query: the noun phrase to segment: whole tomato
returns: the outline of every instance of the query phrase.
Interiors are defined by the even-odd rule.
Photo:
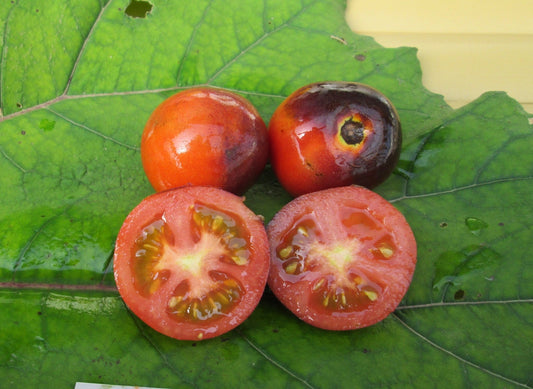
[[[156,191],[160,191],[187,185],[199,185],[216,187],[241,195],[252,185],[263,169],[268,159],[268,138],[266,126],[255,107],[245,98],[230,91],[212,87],[195,87],[178,92],[161,103],[152,113],[145,126],[141,141],[141,156],[144,170],[148,179]]]
[[[300,88],[287,97],[275,111],[269,124],[269,136],[271,164],[282,186],[294,196],[329,188],[355,184],[371,188],[380,184],[390,175],[398,162],[401,146],[401,126],[398,114],[391,102],[380,92],[366,85],[358,83],[337,81],[338,82],[318,82]]]

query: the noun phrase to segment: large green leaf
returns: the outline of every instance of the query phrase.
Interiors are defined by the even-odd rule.
[[[225,0],[197,1],[153,0],[151,12],[134,17],[128,15],[129,0],[78,0],[74,2],[15,0],[0,4],[1,53],[0,72],[0,193],[0,376],[5,387],[72,388],[76,381],[176,387],[533,387],[533,257],[530,249],[533,215],[533,129],[530,115],[507,94],[490,92],[456,112],[421,85],[421,71],[414,48],[384,49],[371,38],[351,33],[343,20],[344,2],[340,0],[265,1]],[[389,96],[400,112],[404,131],[404,148],[397,173],[376,189],[403,212],[415,232],[420,250],[414,280],[400,307],[390,317],[370,328],[348,332],[327,332],[305,325],[283,308],[267,290],[257,310],[237,329],[221,337],[201,342],[180,342],[155,333],[127,310],[115,289],[111,270],[114,239],[126,214],[152,190],[142,171],[138,146],[145,120],[158,103],[179,89],[198,84],[216,85],[237,91],[253,101],[267,122],[276,106],[293,90],[309,82],[330,79],[356,80],[370,84]],[[248,205],[268,221],[289,199],[268,168],[246,195]]]

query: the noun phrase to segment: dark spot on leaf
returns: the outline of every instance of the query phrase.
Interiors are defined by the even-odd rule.
[[[127,15],[133,18],[145,18],[150,11],[151,11],[153,6],[150,2],[142,0],[131,0],[130,4],[126,7],[125,11],[126,15]]]
[[[41,313],[43,312],[39,311],[38,310],[37,315],[41,316],[43,314]]]
[[[26,135],[26,131],[25,130],[21,130],[21,135]]]
[[[361,62],[366,60],[366,56],[362,54],[358,54],[354,56],[355,59],[359,61],[361,61]]]
[[[463,299],[465,294],[464,290],[460,289],[455,292],[454,297],[455,300],[459,300]]]

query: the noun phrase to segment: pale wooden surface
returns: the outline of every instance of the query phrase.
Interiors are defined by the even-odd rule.
[[[429,90],[443,95],[450,106],[459,107],[475,99],[481,94],[488,91],[504,91],[521,103],[528,112],[533,113],[533,0],[445,0],[347,0],[346,18],[351,29],[355,32],[374,37],[378,43],[386,47],[412,46],[418,48],[418,57],[421,63],[424,84]]]

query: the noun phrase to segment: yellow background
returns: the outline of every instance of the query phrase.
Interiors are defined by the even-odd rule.
[[[412,46],[418,48],[418,57],[422,66],[424,84],[429,90],[443,95],[448,103],[454,107],[459,107],[475,99],[481,94],[488,91],[504,91],[521,103],[528,112],[533,113],[533,0],[508,0],[504,1],[478,0],[348,0],[346,16],[348,24],[354,32],[374,37],[377,42],[386,47]]]

